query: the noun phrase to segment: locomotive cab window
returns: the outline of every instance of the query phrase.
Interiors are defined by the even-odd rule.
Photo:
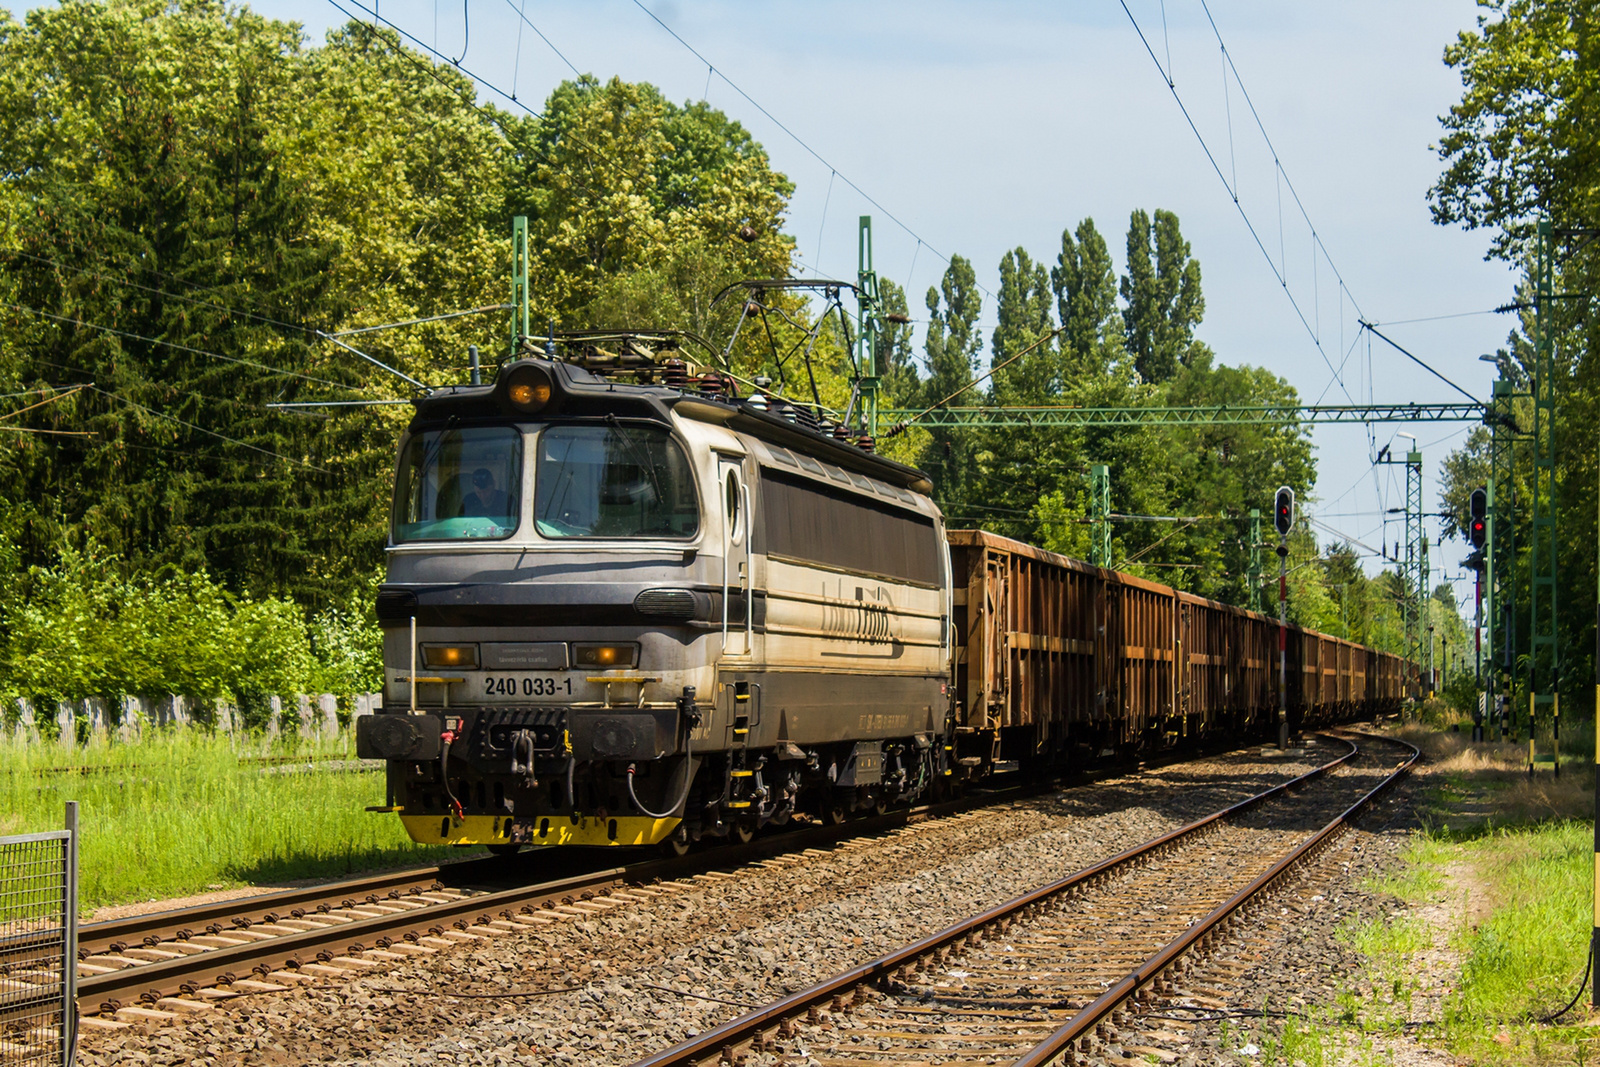
[[[396,486],[392,541],[397,544],[416,541],[467,539],[501,539],[511,536],[519,526],[523,444],[521,434],[510,425],[425,431],[411,436],[403,450]]]
[[[613,538],[690,537],[699,530],[699,506],[692,473],[684,452],[666,430],[650,426],[554,426],[543,431],[537,448],[535,506],[536,530],[545,538]]]
[[[729,542],[736,545],[741,543],[743,535],[743,519],[741,507],[741,489],[736,474],[729,470],[725,484],[725,509]]]

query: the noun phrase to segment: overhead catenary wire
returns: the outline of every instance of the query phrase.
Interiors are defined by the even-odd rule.
[[[1385,342],[1405,356],[1473,402],[1481,405],[1483,402],[1464,389],[1420,358],[1416,356],[1375,328],[1373,324],[1362,319],[1361,323],[1362,327]]]
[[[332,341],[341,347],[357,352],[336,339],[343,337],[490,313],[510,309],[511,304],[498,304],[328,333],[304,324],[287,322],[246,309],[169,291],[139,283],[119,272],[114,276],[51,258],[13,250],[4,250],[8,253],[101,280],[115,281],[141,291],[235,315],[285,329],[301,332],[313,338]],[[360,390],[363,386],[336,383],[250,361],[123,332],[123,335],[170,347],[178,347],[217,358],[273,371],[340,388]],[[362,357],[416,384],[414,380],[358,351]],[[79,325],[116,332],[110,328],[70,318]],[[50,313],[17,305],[17,309],[56,318]]]
[[[1183,524],[1139,551],[1125,558],[1122,562],[1123,566],[1131,565],[1157,547],[1186,530],[1196,521],[1192,520]]]
[[[885,436],[891,436],[907,428],[910,424],[943,406],[1017,360],[1028,354],[1060,334],[1065,330],[1066,326],[1058,326],[1037,339],[1026,347],[998,364],[993,364],[990,369],[945,397],[893,427]]]
[[[555,44],[526,16],[525,11],[515,6],[511,0],[506,0],[507,5],[517,14],[522,23],[532,30],[575,75],[581,77],[579,70]],[[515,89],[515,77],[514,75],[513,94]],[[521,28],[519,25],[519,40]]]
[[[5,421],[35,409],[51,404],[89,388],[94,383],[90,382],[73,386],[64,391],[13,411],[0,415],[0,421]]]
[[[1305,520],[1310,524],[1350,544],[1358,545],[1372,555],[1380,557],[1387,558],[1384,552],[1380,549],[1376,549],[1359,539],[1346,534],[1332,526],[1308,515]]]
[[[801,148],[829,170],[879,212],[913,239],[927,245],[931,253],[948,265],[951,259],[928,242],[909,225],[885,207],[808,143],[741,87],[640,0],[632,0],[636,7],[658,25],[700,62],[704,64],[735,92],[770,121]],[[980,283],[975,286],[992,299],[997,299],[994,294]]]
[[[454,319],[513,309],[513,304],[495,304],[459,311],[337,331],[322,336],[338,338]]]
[[[1391,326],[1439,321],[1502,313],[1502,307],[1475,311],[1400,319],[1387,320],[1373,323],[1375,325]]]
[[[176,293],[135,281],[125,272],[119,271],[109,274],[49,257],[14,249],[4,249],[0,253],[49,265],[101,281],[114,281],[140,291],[223,312],[231,316],[238,316],[281,328],[311,334],[316,331],[304,324],[288,322],[256,311],[184,294]],[[197,286],[157,271],[151,273],[188,285],[200,292],[216,292],[218,287]]]
[[[23,305],[0,301],[0,307],[118,336],[239,365],[260,369],[275,374],[333,387],[347,389],[351,386],[326,379],[278,368],[265,364],[173,342],[150,337],[68,316],[59,315]]]
[[[1320,338],[1293,293],[1289,288],[1286,274],[1273,260],[1248,212],[1244,208],[1235,190],[1230,184],[1211,148],[1188,109],[1168,73],[1163,67],[1144,31],[1128,6],[1126,0],[1118,0],[1157,69],[1168,84],[1169,91],[1178,105],[1183,116],[1200,145],[1209,163],[1229,194],[1240,216],[1291,304],[1295,312],[1316,348],[1348,399],[1355,402],[1338,371],[1329,358]],[[1272,150],[1275,168],[1279,175],[1283,173],[1276,151]],[[1299,204],[1298,196],[1294,191],[1291,183],[1291,194]],[[1350,297],[1352,304],[1359,308],[1352,295]],[[1255,109],[1253,103],[1250,106],[1253,114]],[[1344,294],[1350,295],[1347,286]],[[1341,277],[1340,286],[1345,286]],[[1265,137],[1264,126],[1261,131]],[[1271,148],[1270,138],[1267,143]],[[1258,126],[1260,120],[1257,114]],[[1237,80],[1236,68],[1234,72]],[[1288,176],[1284,175],[1285,182]],[[1315,236],[1314,226],[1312,231]],[[1219,43],[1221,39],[1218,33]],[[1336,277],[1338,273],[1335,267]]]
[[[330,473],[323,468],[302,459],[288,456],[229,436],[148,407],[114,392],[88,384],[88,389],[159,419],[172,422],[241,447],[322,473]]]

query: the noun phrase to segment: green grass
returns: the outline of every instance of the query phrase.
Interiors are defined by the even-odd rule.
[[[1592,921],[1593,823],[1568,819],[1507,826],[1484,823],[1469,829],[1434,829],[1414,836],[1401,868],[1368,880],[1363,887],[1416,905],[1436,901],[1450,886],[1447,869],[1473,872],[1479,884],[1471,891],[1488,910],[1476,923],[1463,916],[1447,938],[1462,967],[1443,1003],[1443,1021],[1418,1031],[1424,1043],[1443,1046],[1462,1063],[1487,1065],[1600,1064],[1593,1028],[1585,1027],[1587,993],[1572,1014],[1554,1026],[1538,1021],[1570,1001],[1583,974]],[[1377,1035],[1396,1039],[1409,1023],[1415,1028],[1416,954],[1434,943],[1435,932],[1418,919],[1396,916],[1343,926],[1338,938],[1365,958],[1360,977],[1341,995],[1333,1012],[1299,1029],[1292,1025],[1278,1039],[1294,1059],[1317,1065],[1343,1041],[1343,1063],[1386,1063],[1386,1053],[1372,1044]]]
[[[1593,823],[1570,820],[1517,829],[1498,829],[1456,846],[1490,885],[1496,906],[1486,919],[1461,931],[1456,942],[1464,961],[1459,983],[1446,1005],[1446,1034],[1453,1051],[1483,1063],[1593,1062],[1596,1057],[1590,1032],[1575,1025],[1540,1025],[1536,1020],[1563,1007],[1577,990],[1592,929]],[[1581,1022],[1585,1017],[1586,995],[1566,1022]]]
[[[207,890],[340,875],[359,870],[424,862],[460,855],[455,849],[416,846],[405,836],[397,816],[364,812],[365,806],[384,802],[384,780],[381,770],[270,770],[240,760],[271,755],[347,755],[347,741],[274,743],[187,731],[151,733],[134,744],[97,740],[85,747],[0,742],[0,835],[59,828],[65,800],[79,802],[81,899],[85,912],[105,905],[186,895]]]

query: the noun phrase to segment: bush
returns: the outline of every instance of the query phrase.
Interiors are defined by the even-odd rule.
[[[0,605],[0,704],[25,695],[37,708],[98,697],[114,710],[126,695],[153,698],[175,694],[206,701],[222,698],[236,703],[247,726],[258,729],[268,722],[272,695],[331,692],[342,695],[372,690],[381,683],[381,633],[370,613],[370,597],[352,596],[349,602],[308,621],[297,604],[279,597],[251,600],[234,596],[202,572],[122,576],[92,547],[86,551],[65,549],[55,567],[29,569],[21,589]],[[53,730],[53,716],[40,716],[42,730]]]

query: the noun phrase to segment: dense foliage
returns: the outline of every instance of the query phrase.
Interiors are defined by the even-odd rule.
[[[295,27],[216,0],[65,0],[16,20],[0,11],[0,391],[7,394],[0,424],[0,690],[44,700],[173,692],[251,702],[262,693],[314,689],[345,693],[376,684],[376,643],[368,604],[381,561],[392,445],[407,413],[403,405],[286,409],[283,402],[405,400],[412,388],[351,351],[349,345],[423,383],[463,380],[469,344],[495,363],[511,351],[505,312],[356,332],[505,302],[511,216],[528,216],[536,328],[670,327],[727,346],[746,304],[722,293],[739,278],[787,276],[794,242],[783,231],[791,184],[740,124],[702,102],[676,105],[651,86],[583,77],[559,86],[536,115],[513,115],[477,101],[470,79],[405,47],[396,35],[353,22],[313,45]],[[978,330],[983,292],[973,265],[958,255],[925,298],[928,319],[920,352],[910,324],[893,325],[883,347],[887,406],[978,403],[1134,406],[1294,402],[1294,389],[1261,368],[1225,365],[1197,336],[1205,308],[1200,265],[1170,211],[1131,215],[1119,276],[1111,247],[1090,218],[1065,232],[1052,263],[1015,248],[999,263],[997,326],[987,339]],[[953,525],[980,525],[1078,556],[1087,554],[1085,471],[1092,462],[1112,467],[1116,565],[1232,602],[1247,601],[1248,515],[1281,482],[1307,496],[1315,471],[1307,435],[1290,423],[1275,426],[977,434],[913,427],[883,442],[884,451],[930,470]],[[850,335],[820,300],[787,294],[731,348],[736,373],[774,377],[792,396],[842,410],[850,402]],[[1388,643],[1394,596],[1303,534],[1292,545],[1291,616],[1319,628]],[[909,295],[884,278],[887,310],[907,316]],[[809,369],[794,349],[820,319]]]
[[[1436,221],[1489,230],[1494,235],[1490,253],[1527,271],[1517,298],[1524,306],[1519,322],[1497,355],[1500,372],[1517,393],[1527,394],[1535,367],[1532,277],[1537,223],[1544,218],[1560,229],[1600,227],[1600,9],[1587,0],[1496,0],[1484,4],[1475,29],[1462,33],[1443,58],[1462,75],[1463,97],[1442,120],[1446,131],[1438,146],[1445,170],[1429,194]],[[1600,245],[1580,240],[1558,242],[1553,292],[1562,294],[1548,311],[1554,346],[1556,408],[1555,502],[1557,511],[1558,631],[1562,652],[1563,708],[1573,696],[1581,708],[1592,700],[1597,541],[1596,487],[1600,479],[1594,430],[1600,423],[1600,367],[1593,355],[1600,340],[1600,320],[1589,312],[1600,277]],[[1497,495],[1511,490],[1515,507],[1514,538],[1501,538],[1502,551],[1514,539],[1515,678],[1525,678],[1530,615],[1529,550],[1531,543],[1532,405],[1524,395],[1513,402],[1516,442],[1512,485],[1497,487]],[[1487,483],[1490,472],[1490,434],[1480,429],[1445,463],[1442,494],[1448,534],[1465,519],[1471,490]]]

